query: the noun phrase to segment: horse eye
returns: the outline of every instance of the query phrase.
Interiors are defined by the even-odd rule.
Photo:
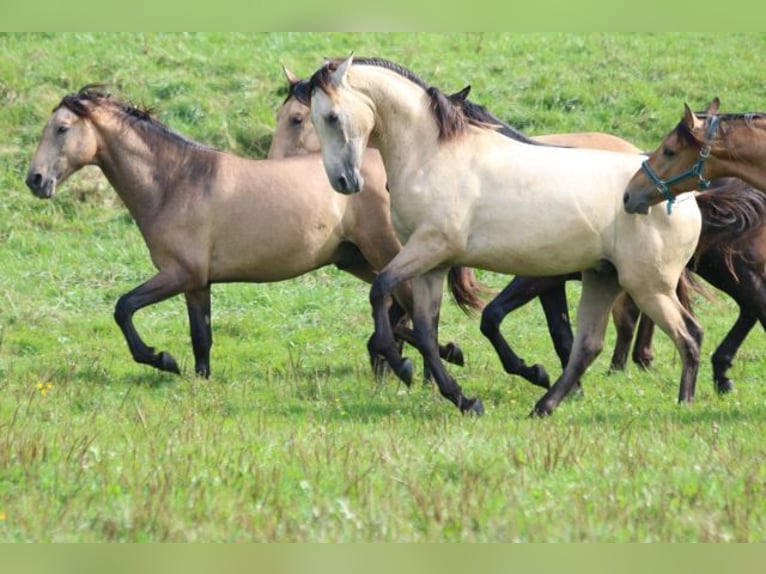
[[[297,126],[302,124],[304,119],[300,116],[294,116],[290,118],[290,121],[291,125]]]
[[[62,134],[67,132],[69,128],[69,126],[65,125],[61,125],[59,126],[58,126],[56,131],[58,134]]]
[[[667,147],[664,147],[662,152],[664,157],[669,158],[673,158],[671,157],[675,156],[675,151]]]
[[[339,118],[337,114],[333,112],[332,112],[327,115],[326,120],[329,123],[334,124],[338,122]]]

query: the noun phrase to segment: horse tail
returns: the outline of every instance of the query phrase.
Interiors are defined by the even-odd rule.
[[[486,306],[482,296],[490,291],[488,287],[481,283],[476,276],[472,268],[462,267],[450,267],[447,279],[450,291],[455,302],[458,306],[465,314],[469,315],[473,312],[482,310]]]
[[[709,250],[716,249],[724,256],[724,262],[730,274],[736,278],[733,262],[733,258],[741,255],[747,244],[752,242],[761,232],[766,220],[766,196],[738,179],[725,178],[721,180],[715,180],[711,190],[697,195],[697,201],[702,217],[702,230],[694,258],[695,267],[701,256]]]
[[[679,279],[676,291],[677,296],[682,306],[694,316],[693,299],[693,295],[697,294],[709,300],[713,300],[713,297],[709,289],[701,282],[697,278],[687,266]]]

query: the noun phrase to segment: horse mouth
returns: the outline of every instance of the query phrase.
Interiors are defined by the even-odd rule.
[[[43,199],[49,199],[54,195],[56,187],[56,178],[45,178],[40,174],[34,174],[30,173],[27,177],[25,182],[27,186],[36,197]]]

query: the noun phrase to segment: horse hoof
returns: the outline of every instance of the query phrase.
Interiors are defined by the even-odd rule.
[[[209,379],[210,375],[210,369],[208,365],[197,365],[195,368],[195,374],[199,377],[206,379]]]
[[[536,363],[532,368],[533,373],[531,382],[535,385],[546,389],[550,388],[550,378],[547,372],[543,366]]]
[[[734,389],[734,384],[732,380],[728,378],[724,378],[716,382],[716,389],[717,393],[722,395],[730,393]]]
[[[550,416],[553,412],[555,406],[551,404],[544,399],[537,402],[533,410],[528,417],[533,418],[544,418]]]
[[[464,366],[464,355],[460,347],[451,342],[446,345],[446,354],[445,359],[446,361],[459,366]]]
[[[176,374],[180,374],[180,370],[175,359],[168,353],[163,351],[158,356],[158,368],[164,371],[169,372]]]
[[[396,372],[397,377],[409,387],[412,382],[414,369],[413,368],[412,361],[407,358],[403,358],[402,362]]]
[[[472,399],[464,399],[461,405],[461,413],[466,414],[477,416],[482,416],[485,412],[484,408],[483,403],[479,397]]]

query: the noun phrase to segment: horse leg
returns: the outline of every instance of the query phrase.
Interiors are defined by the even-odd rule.
[[[159,274],[119,298],[114,310],[114,318],[122,331],[134,360],[139,363],[150,365],[160,370],[180,374],[178,366],[174,358],[168,353],[163,351],[158,353],[144,343],[135,328],[132,319],[135,312],[147,306],[160,302],[184,291],[183,282],[177,275],[162,270]]]
[[[731,367],[735,355],[749,333],[757,322],[757,318],[750,310],[745,307],[741,307],[737,320],[723,340],[716,349],[711,358],[715,388],[718,393],[723,394],[730,392],[733,388],[733,382],[727,375],[727,370]]]
[[[618,297],[612,309],[612,316],[616,331],[616,341],[609,369],[611,371],[621,371],[625,369],[627,363],[627,359],[640,313],[641,312],[627,293],[622,293]]]
[[[669,336],[676,346],[682,359],[682,372],[678,399],[679,403],[693,401],[699,364],[700,351],[703,335],[703,331],[696,319],[680,303],[674,289],[665,292],[654,290],[650,292],[644,290],[632,290],[631,294],[643,313],[647,315]]]
[[[396,347],[388,312],[394,289],[407,280],[438,267],[447,258],[449,242],[442,235],[433,235],[431,230],[424,229],[413,234],[399,252],[373,281],[370,293],[370,300],[375,328],[373,335],[368,344],[369,352],[382,355],[390,365],[394,372],[404,383],[410,386],[413,372],[411,361],[403,358]],[[416,304],[415,297],[413,293],[413,310]]]
[[[389,310],[391,324],[394,328],[394,336],[399,345],[399,351],[401,355],[403,341],[416,347],[414,335],[411,329],[406,326],[404,319],[412,303],[412,292],[408,285],[400,285],[394,291],[394,297]],[[336,263],[337,267],[366,282],[372,283],[376,275],[371,264],[365,259],[365,255],[356,245],[351,244],[355,252],[349,250],[344,253],[345,258],[342,262]],[[439,353],[441,358],[449,362],[460,366],[464,366],[464,356],[459,346],[451,341],[444,345],[439,345]],[[368,340],[368,349],[373,370],[377,376],[381,376],[386,366],[381,360],[380,356],[372,354]]]
[[[204,288],[184,293],[186,301],[192,345],[195,361],[195,372],[199,377],[210,378],[210,351],[212,344],[211,307],[210,285]]]
[[[605,272],[592,270],[582,271],[582,293],[578,308],[577,334],[574,341],[571,355],[564,371],[556,382],[536,404],[530,416],[549,416],[562,400],[571,392],[586,370],[602,350],[610,312],[614,302],[621,290],[616,273],[612,271]]]
[[[646,369],[650,368],[654,358],[651,346],[654,333],[654,323],[646,314],[641,314],[636,335],[636,340],[634,344],[632,356],[633,362],[641,368]]]
[[[486,306],[482,313],[480,327],[481,332],[492,344],[505,371],[509,374],[518,374],[535,385],[545,388],[549,388],[549,376],[542,365],[536,364],[531,367],[527,366],[524,360],[517,356],[501,333],[500,326],[505,317],[514,310],[524,305],[536,297],[542,297],[549,290],[563,287],[567,276],[543,277],[527,277],[517,276]],[[546,312],[546,317],[549,322],[549,330],[555,314]],[[566,309],[566,300],[564,295],[564,309]],[[563,320],[568,324],[568,310],[567,317]]]
[[[479,415],[483,414],[484,410],[481,400],[477,398],[470,399],[465,397],[459,385],[447,372],[439,358],[437,345],[438,335],[438,320],[442,299],[444,279],[447,271],[442,268],[438,268],[423,275],[413,278],[412,283],[414,299],[413,319],[414,331],[418,347],[426,363],[428,370],[436,382],[441,394],[458,407],[460,411],[464,413],[468,412]]]

